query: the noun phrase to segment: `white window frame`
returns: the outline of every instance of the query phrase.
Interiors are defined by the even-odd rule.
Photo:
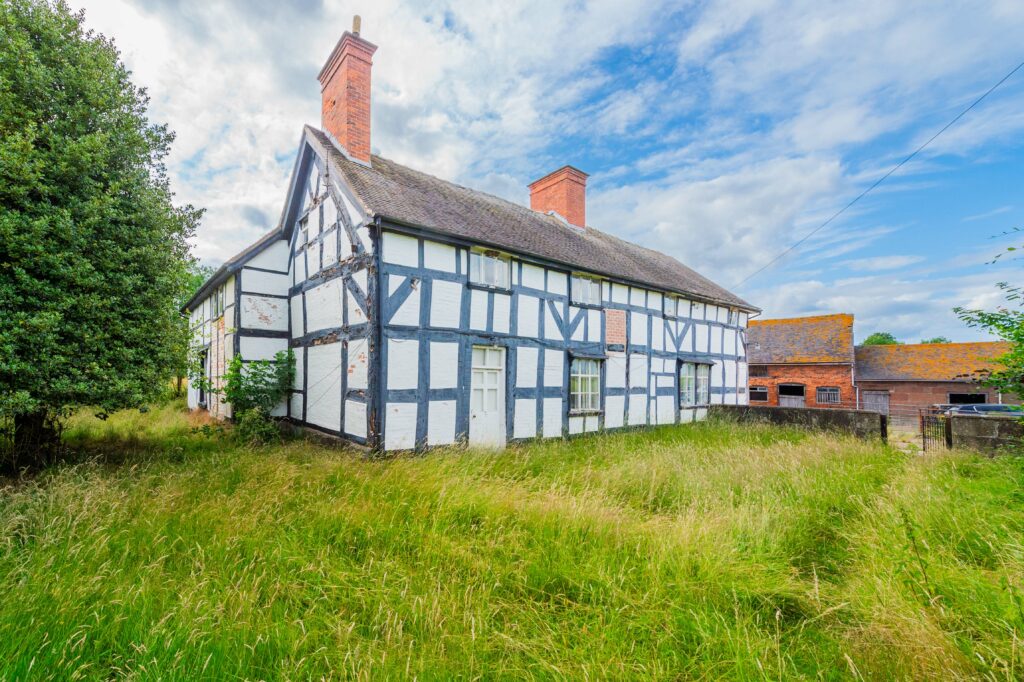
[[[841,403],[841,389],[838,387],[828,386],[822,387],[816,387],[816,403],[821,404],[837,405]],[[834,394],[834,399],[831,398]],[[823,400],[823,394],[825,397]]]
[[[601,360],[593,358],[573,357],[571,361],[570,370],[569,402],[570,414],[591,413],[600,411],[601,387]]]
[[[679,393],[680,407],[688,407],[705,406],[710,403],[710,365],[703,363],[681,362],[679,372]]]
[[[571,280],[571,299],[573,303],[592,306],[600,306],[602,302],[602,281],[598,278],[586,275],[573,273]]]
[[[679,299],[666,294],[663,297],[663,312],[665,316],[672,317],[677,317]]]
[[[748,391],[749,397],[749,402],[768,402],[769,398],[769,390],[767,386],[751,386]],[[763,392],[764,398],[763,400],[755,400],[753,396],[756,390],[758,393]]]
[[[491,252],[471,251],[469,255],[469,282],[475,285],[498,289],[507,290],[511,289],[511,260],[506,256]],[[497,277],[498,273],[504,273],[502,277]],[[500,263],[504,267],[498,267]],[[490,276],[487,275],[490,268]]]

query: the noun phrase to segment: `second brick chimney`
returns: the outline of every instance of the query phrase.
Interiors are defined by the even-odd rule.
[[[587,174],[571,166],[567,165],[537,180],[529,185],[531,210],[546,212],[554,211],[572,225],[582,228],[586,226],[586,184]]]
[[[336,139],[352,157],[368,164],[370,160],[371,138],[371,77],[372,57],[377,47],[360,37],[360,18],[356,16],[353,23],[353,30],[344,33],[332,52],[318,76],[322,92],[322,128]]]

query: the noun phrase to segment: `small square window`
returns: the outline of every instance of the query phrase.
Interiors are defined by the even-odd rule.
[[[469,282],[476,284],[508,290],[510,281],[510,259],[492,253],[470,252],[470,263]]]
[[[768,402],[768,388],[759,386],[751,386],[749,390],[749,400],[752,402]]]
[[[818,387],[816,393],[816,402],[819,404],[839,404],[841,401],[840,389],[836,387]]]
[[[601,304],[602,292],[602,285],[599,279],[581,275],[573,274],[571,284],[571,299],[575,303],[598,306]]]

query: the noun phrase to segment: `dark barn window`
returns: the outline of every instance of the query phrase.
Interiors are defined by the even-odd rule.
[[[749,400],[752,402],[768,402],[768,387],[751,386],[749,390]]]
[[[983,393],[979,394],[971,393],[950,393],[948,396],[949,399],[948,404],[983,404],[987,403],[987,395]]]
[[[769,377],[768,369],[767,365],[749,365],[749,377]]]

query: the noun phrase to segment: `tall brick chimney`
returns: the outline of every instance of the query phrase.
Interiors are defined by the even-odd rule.
[[[586,227],[586,184],[587,174],[571,166],[567,165],[529,184],[530,194],[530,205],[533,210],[544,212],[554,211],[564,218],[572,225],[579,227]]]
[[[351,157],[369,163],[371,143],[371,78],[372,56],[378,47],[360,37],[360,19],[357,15],[353,21],[353,30],[344,32],[318,76],[322,92],[322,128],[330,134],[344,147]]]

